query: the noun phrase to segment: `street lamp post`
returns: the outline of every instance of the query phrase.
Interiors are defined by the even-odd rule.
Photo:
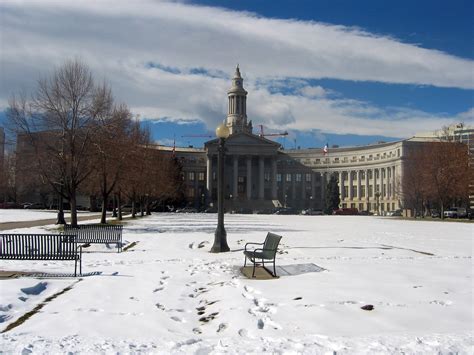
[[[217,227],[215,232],[215,236],[214,243],[210,251],[214,253],[225,252],[230,251],[226,238],[226,232],[224,226],[224,167],[225,145],[225,140],[229,135],[229,130],[225,124],[222,124],[217,127],[216,131],[216,135],[219,139],[218,152],[218,173],[217,177],[218,181],[218,200],[217,198],[218,206],[218,222]]]

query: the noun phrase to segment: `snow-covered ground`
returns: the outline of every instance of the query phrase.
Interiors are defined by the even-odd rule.
[[[51,301],[23,324],[1,335],[0,348],[6,353],[199,353],[305,353],[309,354],[410,353],[473,353],[473,224],[413,221],[361,216],[302,216],[226,215],[226,227],[231,253],[209,254],[216,223],[216,214],[156,214],[125,224],[124,240],[138,243],[126,252],[116,253],[114,247],[93,246],[83,256],[83,272],[97,274],[80,278],[20,278],[0,281],[0,331],[50,296],[68,287],[72,288]],[[244,261],[242,250],[246,242],[263,240],[268,230],[283,236],[277,265],[315,264],[327,270],[288,276],[270,280],[249,280],[238,271]],[[74,267],[73,262],[0,261],[0,269],[61,273],[71,273]],[[375,306],[371,312],[360,308],[367,304]],[[15,232],[40,231],[40,227]]]
[[[16,209],[0,209],[0,223],[11,222],[18,222],[38,220],[53,219],[57,217],[57,210],[50,210]],[[93,213],[85,211],[78,211],[78,215],[81,216],[98,215],[98,213]],[[64,216],[69,217],[69,211],[66,211]]]

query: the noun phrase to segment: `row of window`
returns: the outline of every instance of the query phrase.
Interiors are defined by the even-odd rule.
[[[283,177],[286,182],[291,182],[294,174],[294,180],[297,182],[302,182],[303,180],[307,182],[312,182],[312,173],[295,173],[297,174],[285,173],[287,174],[277,173],[276,178],[277,182],[282,182]],[[197,181],[205,181],[205,172],[194,172],[190,171],[182,175],[183,182],[187,178],[188,181],[195,181],[197,177]],[[376,180],[380,178],[380,170],[374,170],[374,174],[370,169],[367,174],[369,179],[372,179],[374,175]],[[382,179],[385,179],[387,170],[389,179],[391,176],[391,169],[382,169],[381,172]],[[271,174],[268,172],[264,172],[264,182],[271,182]],[[360,178],[361,180],[365,179],[365,171],[360,171]],[[353,181],[357,178],[356,172],[351,172]],[[244,176],[238,176],[239,182],[243,182]],[[343,173],[343,179],[347,180],[347,175],[349,174]],[[216,174],[217,173],[213,172],[213,180],[216,181]]]
[[[385,211],[395,210],[396,208],[396,204],[394,203],[389,203],[383,204],[385,203],[380,203],[379,205],[380,211],[384,212]],[[364,210],[364,204],[362,203],[357,204],[355,203],[348,204],[344,203],[342,203],[342,208],[346,208],[350,205],[350,208],[358,208],[359,212]],[[369,210],[375,210],[377,209],[377,205],[375,204],[367,203],[366,209]]]
[[[399,148],[397,151],[391,151],[387,153],[381,153],[383,154],[378,153],[374,155],[370,153],[368,156],[362,155],[364,156],[352,156],[349,161],[349,157],[344,157],[340,158],[335,156],[332,160],[329,157],[312,159],[308,158],[300,159],[294,159],[297,161],[304,164],[323,164],[336,163],[334,164],[340,163],[357,162],[361,162],[377,160],[390,158],[395,157],[400,157],[401,153]],[[285,162],[287,165],[291,165],[291,160]]]

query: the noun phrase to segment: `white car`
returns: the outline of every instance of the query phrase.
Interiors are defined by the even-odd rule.
[[[445,211],[444,212],[444,217],[447,218],[466,218],[467,216],[467,212],[465,208],[459,207],[453,207]]]

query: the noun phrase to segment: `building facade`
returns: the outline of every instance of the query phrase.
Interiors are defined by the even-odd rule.
[[[325,204],[326,187],[331,175],[335,174],[339,182],[340,206],[383,213],[401,208],[403,204],[401,189],[401,181],[403,177],[403,163],[406,158],[407,147],[421,143],[418,139],[411,139],[388,143],[382,143],[364,146],[330,148],[326,153],[320,148],[296,149],[284,150],[280,144],[252,133],[252,122],[247,120],[246,107],[247,92],[244,88],[239,68],[237,66],[228,95],[228,112],[225,122],[231,134],[226,140],[225,179],[224,195],[227,207],[231,209],[250,208],[257,210],[280,206],[294,207],[298,209],[311,208],[322,210]],[[155,147],[169,153],[174,152],[182,165],[187,198],[191,205],[200,208],[214,204],[217,198],[217,149],[218,139],[205,142],[204,148],[176,148],[159,146]]]

